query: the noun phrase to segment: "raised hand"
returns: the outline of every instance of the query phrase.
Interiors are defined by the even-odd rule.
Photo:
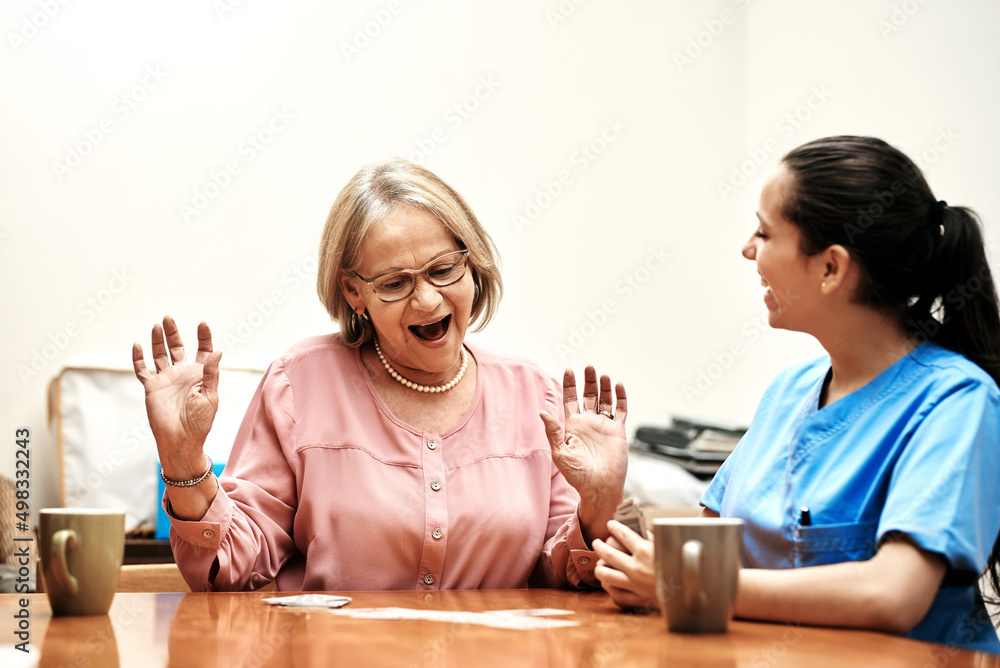
[[[165,473],[173,479],[184,480],[198,477],[205,469],[206,459],[203,453],[203,445],[213,423],[218,407],[218,389],[220,352],[213,352],[211,333],[207,324],[203,322],[198,325],[198,348],[194,362],[187,362],[182,340],[174,320],[168,316],[164,318],[162,325],[154,325],[152,332],[152,352],[155,374],[147,368],[140,343],[133,344],[132,355],[135,374],[145,389],[145,403],[150,426],[156,442]]]
[[[581,497],[580,518],[588,538],[607,536],[606,524],[622,500],[628,461],[625,421],[627,410],[627,397],[622,383],[617,383],[613,396],[609,375],[601,376],[599,385],[596,371],[591,365],[585,369],[582,409],[578,397],[575,376],[571,369],[566,370],[563,381],[565,428],[552,416],[543,410],[540,414],[550,445],[554,462],[567,481],[579,492]]]

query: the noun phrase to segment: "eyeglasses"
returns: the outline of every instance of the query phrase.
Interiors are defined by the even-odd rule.
[[[349,272],[371,287],[382,302],[390,303],[403,299],[412,294],[415,288],[417,276],[423,274],[431,284],[437,287],[444,287],[455,283],[463,278],[466,272],[468,249],[445,254],[432,260],[421,269],[392,271],[369,278],[363,277],[355,271]]]

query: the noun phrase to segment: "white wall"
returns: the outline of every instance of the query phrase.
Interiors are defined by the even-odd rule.
[[[1000,116],[999,4],[988,1],[626,1],[473,3],[402,0],[346,3],[213,0],[161,3],[8,0],[0,11],[5,38],[0,50],[0,272],[4,304],[0,340],[0,442],[0,472],[12,474],[15,428],[33,430],[33,508],[57,502],[54,439],[46,424],[46,383],[70,360],[95,351],[111,351],[127,367],[132,340],[147,342],[150,325],[169,312],[190,340],[199,319],[211,323],[229,364],[249,355],[267,358],[305,336],[332,329],[313,292],[316,244],[327,210],[344,182],[361,164],[391,154],[419,159],[467,196],[501,248],[508,291],[499,317],[478,339],[535,358],[554,374],[592,362],[626,382],[630,395],[630,426],[665,423],[673,413],[747,422],[765,384],[780,367],[820,352],[807,337],[766,329],[757,275],[738,250],[750,233],[759,183],[785,150],[812,138],[835,133],[876,134],[920,157],[940,198],[979,209],[995,247],[1000,193],[993,185],[1000,135],[993,120]],[[724,197],[718,185],[755,154],[764,164],[748,163],[749,179]],[[77,166],[59,170],[70,147],[96,144]],[[206,187],[214,196],[196,216],[181,212]],[[365,27],[376,34],[354,54],[344,51]],[[283,300],[265,317],[251,315],[275,293]],[[271,140],[258,151],[245,144],[250,134]],[[243,341],[239,323],[252,317],[257,325]],[[230,162],[239,172],[219,178]]]

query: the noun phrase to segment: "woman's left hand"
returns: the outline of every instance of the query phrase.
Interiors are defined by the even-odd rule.
[[[656,579],[653,544],[650,536],[643,538],[623,524],[614,521],[609,524],[610,537],[605,540],[595,540],[593,547],[600,558],[595,569],[595,575],[601,582],[602,587],[609,593],[616,604],[623,608],[654,610],[659,607],[656,595]]]
[[[565,429],[555,417],[544,411],[540,413],[552,451],[553,461],[566,479],[581,495],[580,517],[587,541],[608,536],[607,521],[611,519],[622,500],[628,461],[628,448],[625,430],[625,420],[627,412],[627,397],[622,383],[617,383],[613,396],[609,375],[601,376],[599,385],[595,368],[589,365],[585,370],[582,409],[578,398],[575,376],[571,369],[566,370],[563,381],[565,420]]]

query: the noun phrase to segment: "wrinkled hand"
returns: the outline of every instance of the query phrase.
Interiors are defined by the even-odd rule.
[[[213,352],[211,333],[207,324],[203,322],[198,325],[198,350],[194,362],[187,362],[183,343],[174,320],[167,315],[161,324],[154,325],[152,332],[152,354],[156,372],[152,373],[146,366],[141,346],[137,343],[133,344],[132,355],[135,374],[144,387],[147,416],[166,471],[168,461],[183,469],[193,467],[193,478],[202,473],[205,461],[202,447],[213,423],[218,407],[218,386],[221,352]]]
[[[595,540],[593,546],[600,558],[594,572],[605,590],[620,607],[629,608],[658,609],[659,605],[656,596],[656,581],[653,544],[651,540],[643,538],[620,522],[612,521],[607,525],[611,536],[607,541]]]
[[[565,421],[565,429],[556,418],[544,411],[540,413],[552,451],[553,461],[566,479],[581,495],[581,521],[585,524],[592,523],[591,529],[596,537],[606,535],[606,523],[622,500],[628,460],[625,420],[627,412],[627,397],[622,383],[617,383],[613,397],[610,378],[606,375],[601,376],[599,388],[595,369],[589,365],[585,370],[582,412],[578,400],[575,376],[571,369],[566,370],[563,381]]]

